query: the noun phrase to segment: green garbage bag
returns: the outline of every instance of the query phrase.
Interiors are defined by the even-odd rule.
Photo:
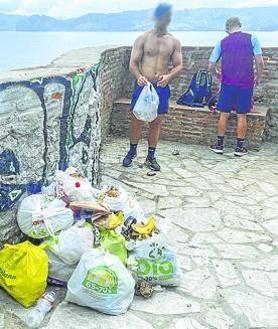
[[[100,238],[100,244],[105,250],[114,255],[119,257],[125,266],[127,261],[127,256],[126,241],[124,237],[120,234],[112,230],[101,228],[100,231],[101,240]]]

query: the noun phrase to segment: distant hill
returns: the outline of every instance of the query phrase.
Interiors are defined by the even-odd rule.
[[[146,30],[152,26],[151,16],[152,10],[144,10],[142,11],[133,11],[117,13],[101,14],[92,13],[77,18],[67,19],[58,19],[43,15],[21,16],[0,14],[0,30],[5,31],[141,31]],[[224,8],[205,8],[176,11],[171,26],[171,30],[200,31],[207,31],[222,30],[226,19],[232,16],[239,16],[243,22],[245,30],[262,31],[271,31],[278,30],[278,6],[270,7],[257,7],[236,9]]]

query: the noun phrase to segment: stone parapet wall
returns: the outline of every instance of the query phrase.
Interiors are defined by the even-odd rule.
[[[215,135],[219,114],[217,113],[212,113],[207,109],[196,109],[177,105],[172,101],[169,114],[166,115],[161,134],[161,138],[165,140],[180,142],[188,144],[209,145],[215,141]],[[119,136],[128,136],[130,128],[130,119],[131,117],[128,103],[128,99],[123,99],[115,103],[112,114],[111,127],[112,135]],[[263,138],[265,126],[265,112],[260,114],[256,113],[248,115],[248,122],[247,145],[250,150],[260,150]],[[234,147],[236,136],[236,115],[232,114],[229,121],[229,124],[227,133],[226,144],[228,146]],[[145,138],[147,135],[147,124],[144,125],[143,134]]]
[[[111,122],[111,114],[113,106],[114,101],[120,98],[125,93],[126,87],[133,83],[133,79],[129,71],[130,48],[126,47],[120,47],[118,48],[110,49],[103,52],[101,56],[100,67],[100,72],[101,104],[102,126],[102,137],[105,139],[110,132]]]
[[[256,106],[263,106],[269,108],[265,132],[265,140],[272,141],[278,141],[278,48],[264,48],[263,52],[266,65],[263,82],[261,86],[257,88],[255,92]],[[171,86],[172,100],[175,101],[182,95],[187,88],[194,73],[199,69],[205,69],[208,65],[208,59],[212,50],[212,47],[183,47],[182,51],[184,63],[184,68],[181,75],[173,81]],[[123,97],[130,97],[135,83],[133,78],[128,69],[131,51],[131,47],[123,47],[119,49],[121,51],[112,49],[105,52],[107,58],[110,58],[116,67],[116,63],[121,63],[121,68],[110,70],[108,65],[107,69],[110,73],[106,71],[107,76],[112,75],[114,79],[123,78],[112,88],[116,88],[120,95],[118,98]],[[214,80],[214,89],[216,90],[220,89],[218,83]],[[107,108],[111,108],[110,104],[104,108],[107,112]],[[120,52],[124,58],[120,59]],[[113,126],[117,124],[116,122],[112,122]],[[117,75],[120,69],[121,74]],[[113,96],[117,95],[113,92]]]
[[[99,152],[101,140],[100,109],[100,92],[98,71],[97,66],[92,69],[79,69],[59,75],[52,75],[50,68],[48,76],[22,81],[6,82],[0,83],[0,247],[5,242],[18,242],[22,237],[16,223],[16,214],[18,201],[26,194],[31,185],[45,185],[54,174],[57,169],[63,170],[70,166],[76,167],[93,182],[98,181],[99,165]]]

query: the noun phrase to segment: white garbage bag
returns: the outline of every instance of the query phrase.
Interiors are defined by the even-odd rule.
[[[79,174],[75,168],[71,167],[64,171],[57,171],[55,177],[56,191],[56,195],[61,198],[67,202],[82,201],[95,201],[99,195],[100,191],[92,187],[91,183],[88,179],[83,177]]]
[[[61,231],[62,229],[66,229],[72,226],[74,219],[73,213],[71,209],[67,208],[65,203],[61,200],[51,196],[44,194],[36,194],[25,197],[27,198],[23,199],[19,207],[17,215],[17,220],[19,227],[24,234],[35,239],[41,239],[53,235],[57,232]]]
[[[142,209],[136,199],[131,196],[130,196],[127,201],[125,208],[123,210],[124,216],[126,220],[128,217],[132,217],[136,219],[138,223],[139,222],[140,222],[144,223],[146,220],[146,218]]]
[[[161,232],[153,235],[153,237],[141,241],[137,241],[131,248],[128,264],[133,264],[130,269],[138,280],[145,280],[154,285],[169,286],[176,286],[180,284],[182,275],[182,271],[179,265],[174,246],[169,242],[165,234]],[[137,265],[134,269],[134,259],[137,263]]]
[[[66,230],[61,231],[57,237],[51,238],[46,241],[48,248],[49,249],[65,263],[70,265],[78,263],[83,253],[90,249],[94,247],[94,236],[93,229],[92,225],[83,221],[81,221]]]
[[[53,253],[50,250],[46,249],[46,252],[48,256],[48,281],[53,284],[65,287],[67,283],[72,275],[76,267],[76,263],[75,265],[70,265],[65,263],[58,257]]]
[[[154,87],[151,83],[147,83],[149,84],[145,85],[137,101],[133,110],[133,113],[137,119],[141,121],[150,122],[154,121],[157,117],[157,113],[159,104],[159,98],[157,93]]]
[[[115,212],[122,211],[126,220],[128,217],[132,217],[136,218],[138,222],[144,222],[145,218],[144,213],[141,207],[134,197],[127,193],[123,188],[119,187],[117,187],[118,196],[109,196],[107,193],[107,186],[106,188],[105,186],[104,191],[106,191],[103,201],[110,209],[110,210]]]
[[[111,189],[111,187],[105,187],[103,188],[104,196],[103,202],[108,206],[110,210],[114,212],[123,211],[125,208],[127,204],[129,197],[128,193],[122,188],[120,187],[113,187],[113,189],[116,189],[116,193],[115,196],[109,193]]]
[[[93,249],[86,252],[82,257],[77,267],[68,283],[68,291],[66,296],[66,300],[81,306],[89,307],[103,313],[114,315],[119,315],[125,313],[128,309],[134,297],[134,292],[135,282],[131,275],[125,267],[118,257],[114,256],[99,249]]]

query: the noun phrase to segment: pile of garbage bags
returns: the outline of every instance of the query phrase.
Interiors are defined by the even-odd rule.
[[[181,279],[181,271],[174,248],[167,238],[167,225],[158,224],[155,217],[146,218],[142,209],[136,199],[119,186],[105,186],[100,189],[93,188],[88,180],[80,175],[74,168],[69,168],[64,172],[58,171],[52,183],[48,186],[43,188],[40,193],[26,196],[21,202],[18,209],[17,218],[18,224],[23,233],[28,236],[31,240],[15,245],[6,245],[0,252],[0,286],[25,307],[31,307],[44,292],[48,284],[67,287],[66,300],[79,305],[89,307],[100,312],[113,315],[125,314],[133,299],[135,293],[149,298],[156,286],[178,286]]]

